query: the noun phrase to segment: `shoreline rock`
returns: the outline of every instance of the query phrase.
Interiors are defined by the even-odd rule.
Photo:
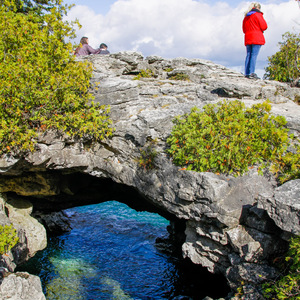
[[[0,299],[21,300],[19,299],[26,300],[47,300],[42,290],[40,278],[37,276],[32,275],[26,272],[17,272],[15,273],[8,274],[1,280],[0,289]]]

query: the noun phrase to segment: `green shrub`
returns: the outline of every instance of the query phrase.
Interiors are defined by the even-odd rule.
[[[263,294],[266,299],[278,299],[282,300],[287,299],[293,300],[300,299],[300,237],[298,236],[291,239],[289,250],[285,259],[286,263],[281,266],[282,276],[277,280],[269,282],[263,285]]]
[[[175,73],[177,74],[170,75],[168,78],[168,79],[173,80],[189,81],[190,79],[188,75],[183,73]]]
[[[288,152],[286,152],[281,156],[278,157],[273,163],[270,169],[272,172],[277,174],[279,178],[282,183],[287,181],[290,180],[300,178],[300,147],[299,142],[297,139],[296,141],[297,144],[292,145],[293,150]]]
[[[169,67],[167,68],[165,68],[164,71],[167,72],[171,72],[175,69]]]
[[[17,243],[19,239],[15,230],[12,225],[6,225],[4,226],[0,225],[0,255],[2,255],[10,251]]]
[[[152,70],[148,69],[145,70],[143,69],[139,72],[140,73],[133,78],[135,80],[140,80],[142,78],[150,78],[154,77],[154,72]]]
[[[112,134],[111,121],[108,115],[109,108],[91,103],[92,97],[89,91],[89,81],[92,75],[92,67],[90,63],[84,62],[77,62],[72,54],[73,45],[64,41],[74,37],[73,24],[63,20],[63,16],[67,13],[67,8],[61,5],[61,0],[52,1],[48,11],[32,10],[28,7],[24,8],[26,13],[22,12],[23,1],[6,0],[0,3],[0,29],[2,37],[0,43],[0,155],[12,152],[33,151],[38,135],[48,129],[64,132],[70,136],[76,138],[86,137],[97,141],[104,139]],[[51,1],[42,1],[46,3]]]
[[[274,116],[270,114],[271,105],[266,102],[248,108],[240,101],[224,101],[217,104],[209,104],[203,107],[203,112],[196,108],[192,109],[191,113],[176,117],[174,121],[175,124],[170,136],[167,140],[169,147],[166,152],[172,157],[175,164],[184,167],[188,170],[202,172],[209,171],[217,173],[232,173],[236,175],[242,174],[255,164],[260,165],[260,170],[273,163],[278,172],[284,169],[284,164],[283,159],[289,144],[289,139],[288,130],[285,126],[286,122],[285,118],[280,116]]]
[[[155,145],[157,142],[156,140],[152,140],[149,145],[144,147],[145,148],[140,149],[140,156],[138,160],[138,165],[146,170],[150,170],[155,168],[155,159],[157,155],[157,151],[155,149]]]
[[[279,43],[280,50],[270,57],[268,57],[269,63],[265,70],[266,70],[265,78],[285,82],[291,82],[295,85],[299,85],[300,75],[300,34],[294,34],[289,32],[285,32],[282,36],[283,41]]]

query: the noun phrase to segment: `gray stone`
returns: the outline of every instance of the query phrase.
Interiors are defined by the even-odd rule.
[[[69,217],[62,211],[58,212],[54,212],[47,214],[46,214],[39,212],[35,212],[32,216],[45,226],[47,233],[57,234],[61,234],[65,232],[69,232],[71,229]]]
[[[249,262],[256,262],[261,258],[263,254],[263,250],[260,243],[253,238],[242,226],[238,226],[228,231],[227,232],[228,237],[231,244],[235,252],[239,253],[239,256]]]
[[[42,291],[41,282],[39,277],[29,274],[25,272],[16,272],[18,273],[9,274],[4,277],[0,286],[0,299],[3,300],[46,300],[45,296]]]
[[[285,231],[289,232],[293,234],[300,234],[300,179],[290,181],[275,189],[274,194],[262,193],[258,199],[258,207],[266,210],[269,215],[275,222],[278,227]]]
[[[32,209],[32,205],[30,202],[23,199],[14,199],[12,200],[8,200],[5,205],[8,211],[9,219],[12,223],[15,229],[19,232],[20,243],[25,243],[28,250],[27,255],[24,261],[34,256],[36,252],[44,249],[47,245],[47,238],[45,228],[34,218],[30,216]],[[22,261],[17,262],[21,263]]]
[[[244,286],[243,287],[243,295],[241,297],[242,300],[263,300],[265,299],[262,295],[257,289],[255,286],[251,285],[246,285]]]
[[[246,262],[235,266],[229,267],[226,272],[227,278],[229,283],[231,287],[236,289],[240,284],[243,280],[243,282],[254,286],[264,282],[268,280],[276,278],[279,274],[275,268],[270,266],[266,264],[262,264],[250,263]]]

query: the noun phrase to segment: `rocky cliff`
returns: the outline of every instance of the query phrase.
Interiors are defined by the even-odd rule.
[[[291,181],[281,186],[268,174],[261,176],[253,169],[242,177],[236,177],[187,171],[175,166],[165,152],[167,138],[171,131],[173,117],[189,112],[193,106],[199,107],[225,99],[239,99],[249,105],[269,99],[272,103],[272,113],[286,117],[290,131],[298,135],[300,131],[300,107],[293,101],[300,95],[300,91],[285,84],[263,80],[252,80],[245,78],[242,74],[205,60],[177,58],[168,60],[155,56],[145,58],[137,52],[123,52],[106,56],[90,56],[79,59],[90,60],[95,68],[91,88],[95,96],[95,102],[110,105],[115,131],[113,138],[99,144],[78,142],[50,131],[39,138],[37,151],[24,157],[2,157],[0,161],[0,189],[4,199],[2,215],[18,226],[20,236],[24,237],[11,254],[10,262],[5,264],[11,266],[27,259],[36,251],[45,247],[43,229],[38,230],[40,236],[37,242],[25,228],[39,228],[35,222],[24,225],[15,219],[9,211],[29,216],[47,212],[52,213],[68,207],[100,202],[114,199],[129,204],[132,208],[158,212],[172,222],[175,228],[184,228],[184,238],[182,242],[182,255],[189,258],[196,264],[200,264],[212,272],[224,274],[233,291],[244,281],[244,292],[260,298],[255,284],[274,277],[277,273],[269,262],[286,251],[290,236],[300,232],[300,180]],[[157,152],[153,169],[144,169],[138,162],[145,149]],[[135,80],[142,70],[148,70],[150,77]],[[44,219],[42,224],[56,227]]]

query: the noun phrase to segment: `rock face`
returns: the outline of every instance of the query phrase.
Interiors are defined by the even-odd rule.
[[[17,272],[17,273],[6,275],[2,280],[0,287],[0,299],[21,300],[19,299],[26,300],[46,300],[42,290],[41,285],[40,278],[36,276],[29,274],[25,272]]]
[[[42,224],[39,223],[36,219],[31,216],[32,208],[32,204],[28,201],[24,199],[20,199],[16,198],[12,200],[8,200],[7,197],[0,196],[0,203],[2,203],[0,211],[0,225],[8,225],[12,224],[17,231],[19,241],[17,245],[10,251],[6,255],[2,255],[0,261],[0,267],[6,268],[12,272],[16,267],[35,255],[37,251],[44,249],[47,245],[47,240],[46,231]]]
[[[270,175],[261,176],[253,169],[247,174],[238,178],[210,173],[199,173],[183,170],[175,166],[165,153],[166,140],[173,126],[172,120],[175,116],[190,112],[193,106],[199,107],[225,99],[239,99],[249,105],[269,99],[272,103],[272,113],[286,117],[291,133],[300,134],[300,107],[293,102],[300,90],[277,82],[247,79],[241,74],[211,62],[199,59],[190,60],[182,58],[168,60],[154,56],[144,59],[139,53],[124,52],[105,56],[96,55],[83,58],[92,61],[94,72],[91,89],[95,96],[95,102],[111,105],[111,115],[116,130],[113,138],[98,144],[86,145],[49,132],[39,138],[38,151],[21,158],[3,157],[0,161],[0,191],[9,194],[12,200],[6,204],[13,211],[15,195],[30,200],[35,211],[54,212],[68,207],[110,200],[122,201],[137,209],[145,209],[158,212],[175,223],[180,221],[185,223],[185,240],[182,246],[182,254],[211,271],[224,274],[233,290],[239,286],[241,280],[245,281],[244,291],[255,291],[255,284],[276,276],[276,270],[270,266],[270,260],[286,251],[289,237],[300,232],[299,223],[299,181],[295,180],[278,187]],[[156,150],[155,167],[149,171],[137,163],[144,149]],[[153,77],[134,80],[141,70],[152,70]],[[41,249],[44,243],[35,242]],[[179,78],[188,80],[175,80]]]
[[[272,193],[265,192],[260,195],[258,202],[258,206],[267,211],[270,217],[275,221],[276,225],[284,231],[295,234],[299,234],[300,230],[300,190],[300,179],[291,181],[275,189],[276,190]]]

